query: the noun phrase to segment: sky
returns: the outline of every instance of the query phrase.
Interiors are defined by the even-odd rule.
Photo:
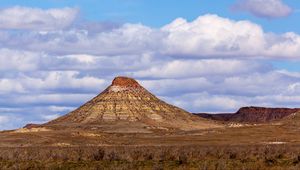
[[[165,0],[54,0],[2,0],[0,4],[0,130],[19,128],[28,123],[43,123],[67,113],[89,100],[107,87],[115,76],[127,76],[135,78],[146,88],[160,98],[194,113],[205,112],[234,112],[239,108],[245,106],[288,107],[300,107],[300,23],[300,4],[295,0],[187,0],[183,1]]]

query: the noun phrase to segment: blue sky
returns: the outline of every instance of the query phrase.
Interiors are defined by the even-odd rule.
[[[69,112],[90,99],[108,86],[113,78],[118,75],[130,76],[139,80],[142,85],[161,98],[192,112],[233,112],[243,106],[255,105],[271,107],[300,107],[300,23],[300,4],[295,0],[189,0],[176,2],[169,0],[73,0],[29,0],[25,1],[15,0],[2,0],[0,6],[0,129],[18,128],[27,123],[42,123]]]
[[[300,25],[295,23],[300,20],[299,9],[300,11],[300,5],[298,1],[294,0],[285,0],[284,2],[293,8],[295,12],[288,17],[277,19],[264,19],[253,16],[246,12],[237,12],[231,9],[236,0],[228,0],[224,1],[214,0],[191,0],[175,2],[171,0],[92,0],[45,0],[41,1],[37,0],[28,0],[24,1],[16,0],[3,0],[0,4],[2,8],[14,6],[24,6],[41,8],[46,9],[50,8],[75,7],[80,8],[82,17],[89,20],[100,21],[124,22],[137,23],[142,23],[148,26],[160,27],[179,17],[185,18],[189,20],[193,20],[199,16],[209,13],[215,14],[237,20],[249,20],[259,24],[267,31],[279,33],[291,31],[299,33],[300,31]]]

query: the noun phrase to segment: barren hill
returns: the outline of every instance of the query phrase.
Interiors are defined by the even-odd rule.
[[[193,115],[184,110],[169,104],[159,99],[144,88],[134,79],[126,77],[117,77],[113,80],[112,84],[101,93],[90,101],[66,115],[52,121],[43,126],[82,126],[86,127],[91,125],[96,126],[106,126],[106,129],[126,131],[131,131],[131,126],[135,132],[145,129],[180,129],[184,130],[197,129],[203,129],[216,127],[220,126],[213,122]],[[122,125],[126,123],[126,127]]]

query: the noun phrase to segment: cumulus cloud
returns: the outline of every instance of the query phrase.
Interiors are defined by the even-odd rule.
[[[300,46],[300,35],[292,32],[288,32],[278,36],[279,35],[269,34],[266,36],[268,40],[269,44],[268,43],[268,48],[265,53],[266,56],[270,56],[274,58],[295,58],[295,59],[299,58]]]
[[[75,20],[79,10],[74,8],[51,9],[45,10],[37,8],[31,8],[27,7],[15,6],[16,7],[6,8],[0,10],[0,29],[23,29],[38,30],[47,31],[52,30],[63,29],[71,25],[74,20]]]
[[[277,34],[265,32],[259,25],[249,21],[237,21],[210,14],[206,14],[190,22],[182,18],[179,18],[159,29],[152,28],[139,24],[125,24],[119,27],[104,31],[100,30],[91,34],[88,30],[73,28],[65,30],[46,32],[20,32],[17,34],[6,32],[2,32],[3,36],[0,36],[0,43],[3,48],[20,48],[27,51],[43,52],[53,55],[67,55],[74,54],[78,55],[109,56],[127,56],[149,54],[156,56],[179,58],[193,57],[194,58],[292,58],[297,58],[300,51],[300,35],[292,32]]]
[[[3,71],[13,70],[24,71],[29,71],[36,70],[39,66],[38,61],[39,63],[39,57],[43,57],[43,54],[41,53],[37,53],[25,51],[16,50],[2,49],[4,48],[0,49],[0,70]]]
[[[70,54],[79,54],[102,55],[128,55],[139,54],[142,52],[150,51],[149,52],[155,51],[160,47],[159,42],[162,37],[162,33],[158,31],[145,26],[140,24],[125,24],[120,27],[107,31],[95,33],[91,33],[86,30],[78,29],[73,29],[64,31],[40,32],[32,32],[31,34],[25,33],[21,35],[10,35],[9,38],[3,38],[3,41],[10,41],[6,44],[13,46],[20,46],[21,44],[10,38],[16,38],[21,37],[21,42],[24,48],[31,51],[42,50],[46,51],[50,53],[61,55]]]
[[[191,77],[208,76],[222,76],[237,75],[241,75],[250,71],[256,70],[257,72],[261,72],[271,69],[271,66],[267,64],[261,64],[257,62],[250,61],[244,60],[226,59],[204,59],[202,60],[173,60],[162,64],[158,66],[153,66],[148,69],[146,69],[134,72],[133,75],[135,77],[161,78],[186,78]]]
[[[165,96],[171,95],[175,95],[179,96],[185,94],[190,94],[202,92],[206,92],[211,95],[238,96],[244,96],[250,98],[257,96],[266,96],[276,94],[280,94],[286,96],[291,96],[299,95],[297,90],[297,86],[300,80],[299,77],[288,75],[280,72],[272,69],[265,72],[256,72],[256,70],[252,70],[245,74],[239,74],[238,72],[235,74],[223,76],[221,75],[217,76],[213,76],[209,74],[203,75],[199,77],[195,78],[166,79],[146,80],[142,82],[146,87],[160,95]]]
[[[175,79],[171,79],[165,78],[167,79],[161,79],[147,80],[141,81],[142,85],[154,93],[161,96],[176,96],[180,95],[184,93],[191,93],[199,91],[204,91],[214,85],[208,79],[204,77],[196,77],[198,78],[193,78]]]
[[[8,118],[5,116],[0,116],[0,124],[8,121]]]
[[[189,111],[195,113],[210,113],[208,112],[217,113],[232,113],[236,111],[239,107],[251,104],[254,104],[247,101],[247,98],[239,97],[240,96],[219,95],[213,95],[206,92],[199,92],[197,93],[193,93],[185,94],[178,96],[170,98],[168,97],[165,98],[166,100],[175,104],[183,108],[190,108]]]
[[[65,91],[77,93],[82,92],[93,92],[98,91],[99,88],[103,88],[106,84],[105,80],[96,77],[88,76],[84,76],[80,77],[78,72],[72,71],[48,71],[50,72],[43,73],[39,75],[22,75],[18,77],[8,78],[4,78],[0,79],[0,94],[19,93],[33,93],[34,91],[43,92],[61,92],[61,93]]]
[[[220,17],[216,15],[204,15],[191,22],[189,22],[184,19],[177,19],[171,23],[162,28],[162,31],[166,32],[167,37],[164,40],[164,48],[163,50],[165,54],[176,56],[188,56],[205,58],[226,57],[234,57],[241,58],[239,57],[254,58],[297,58],[300,51],[300,39],[298,34],[291,32],[280,34],[267,33],[258,25],[249,21],[236,21]]]
[[[240,10],[247,11],[256,16],[266,18],[276,18],[285,17],[291,14],[292,12],[292,8],[287,5],[281,0],[239,0],[237,3],[233,8],[236,10]]]
[[[5,94],[14,92],[15,94],[16,92],[20,93],[24,92],[24,88],[23,87],[20,83],[16,83],[8,79],[0,79],[0,94]]]
[[[180,55],[201,56],[205,57],[212,56],[220,56],[245,55],[249,56],[258,55],[263,51],[266,43],[263,30],[259,25],[252,23],[248,21],[235,21],[220,17],[216,15],[206,15],[198,17],[195,21],[190,22],[181,18],[175,20],[171,23],[162,28],[162,32],[163,31],[168,33],[166,39],[164,39],[166,46],[165,53],[175,55]]]

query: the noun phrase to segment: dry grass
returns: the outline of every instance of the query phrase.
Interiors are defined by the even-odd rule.
[[[0,166],[4,169],[56,169],[144,169],[252,169],[300,169],[300,146],[278,145],[258,145],[256,146],[178,146],[159,146],[138,147],[130,146],[108,147],[53,147],[35,148],[31,147],[27,148],[0,148]]]

